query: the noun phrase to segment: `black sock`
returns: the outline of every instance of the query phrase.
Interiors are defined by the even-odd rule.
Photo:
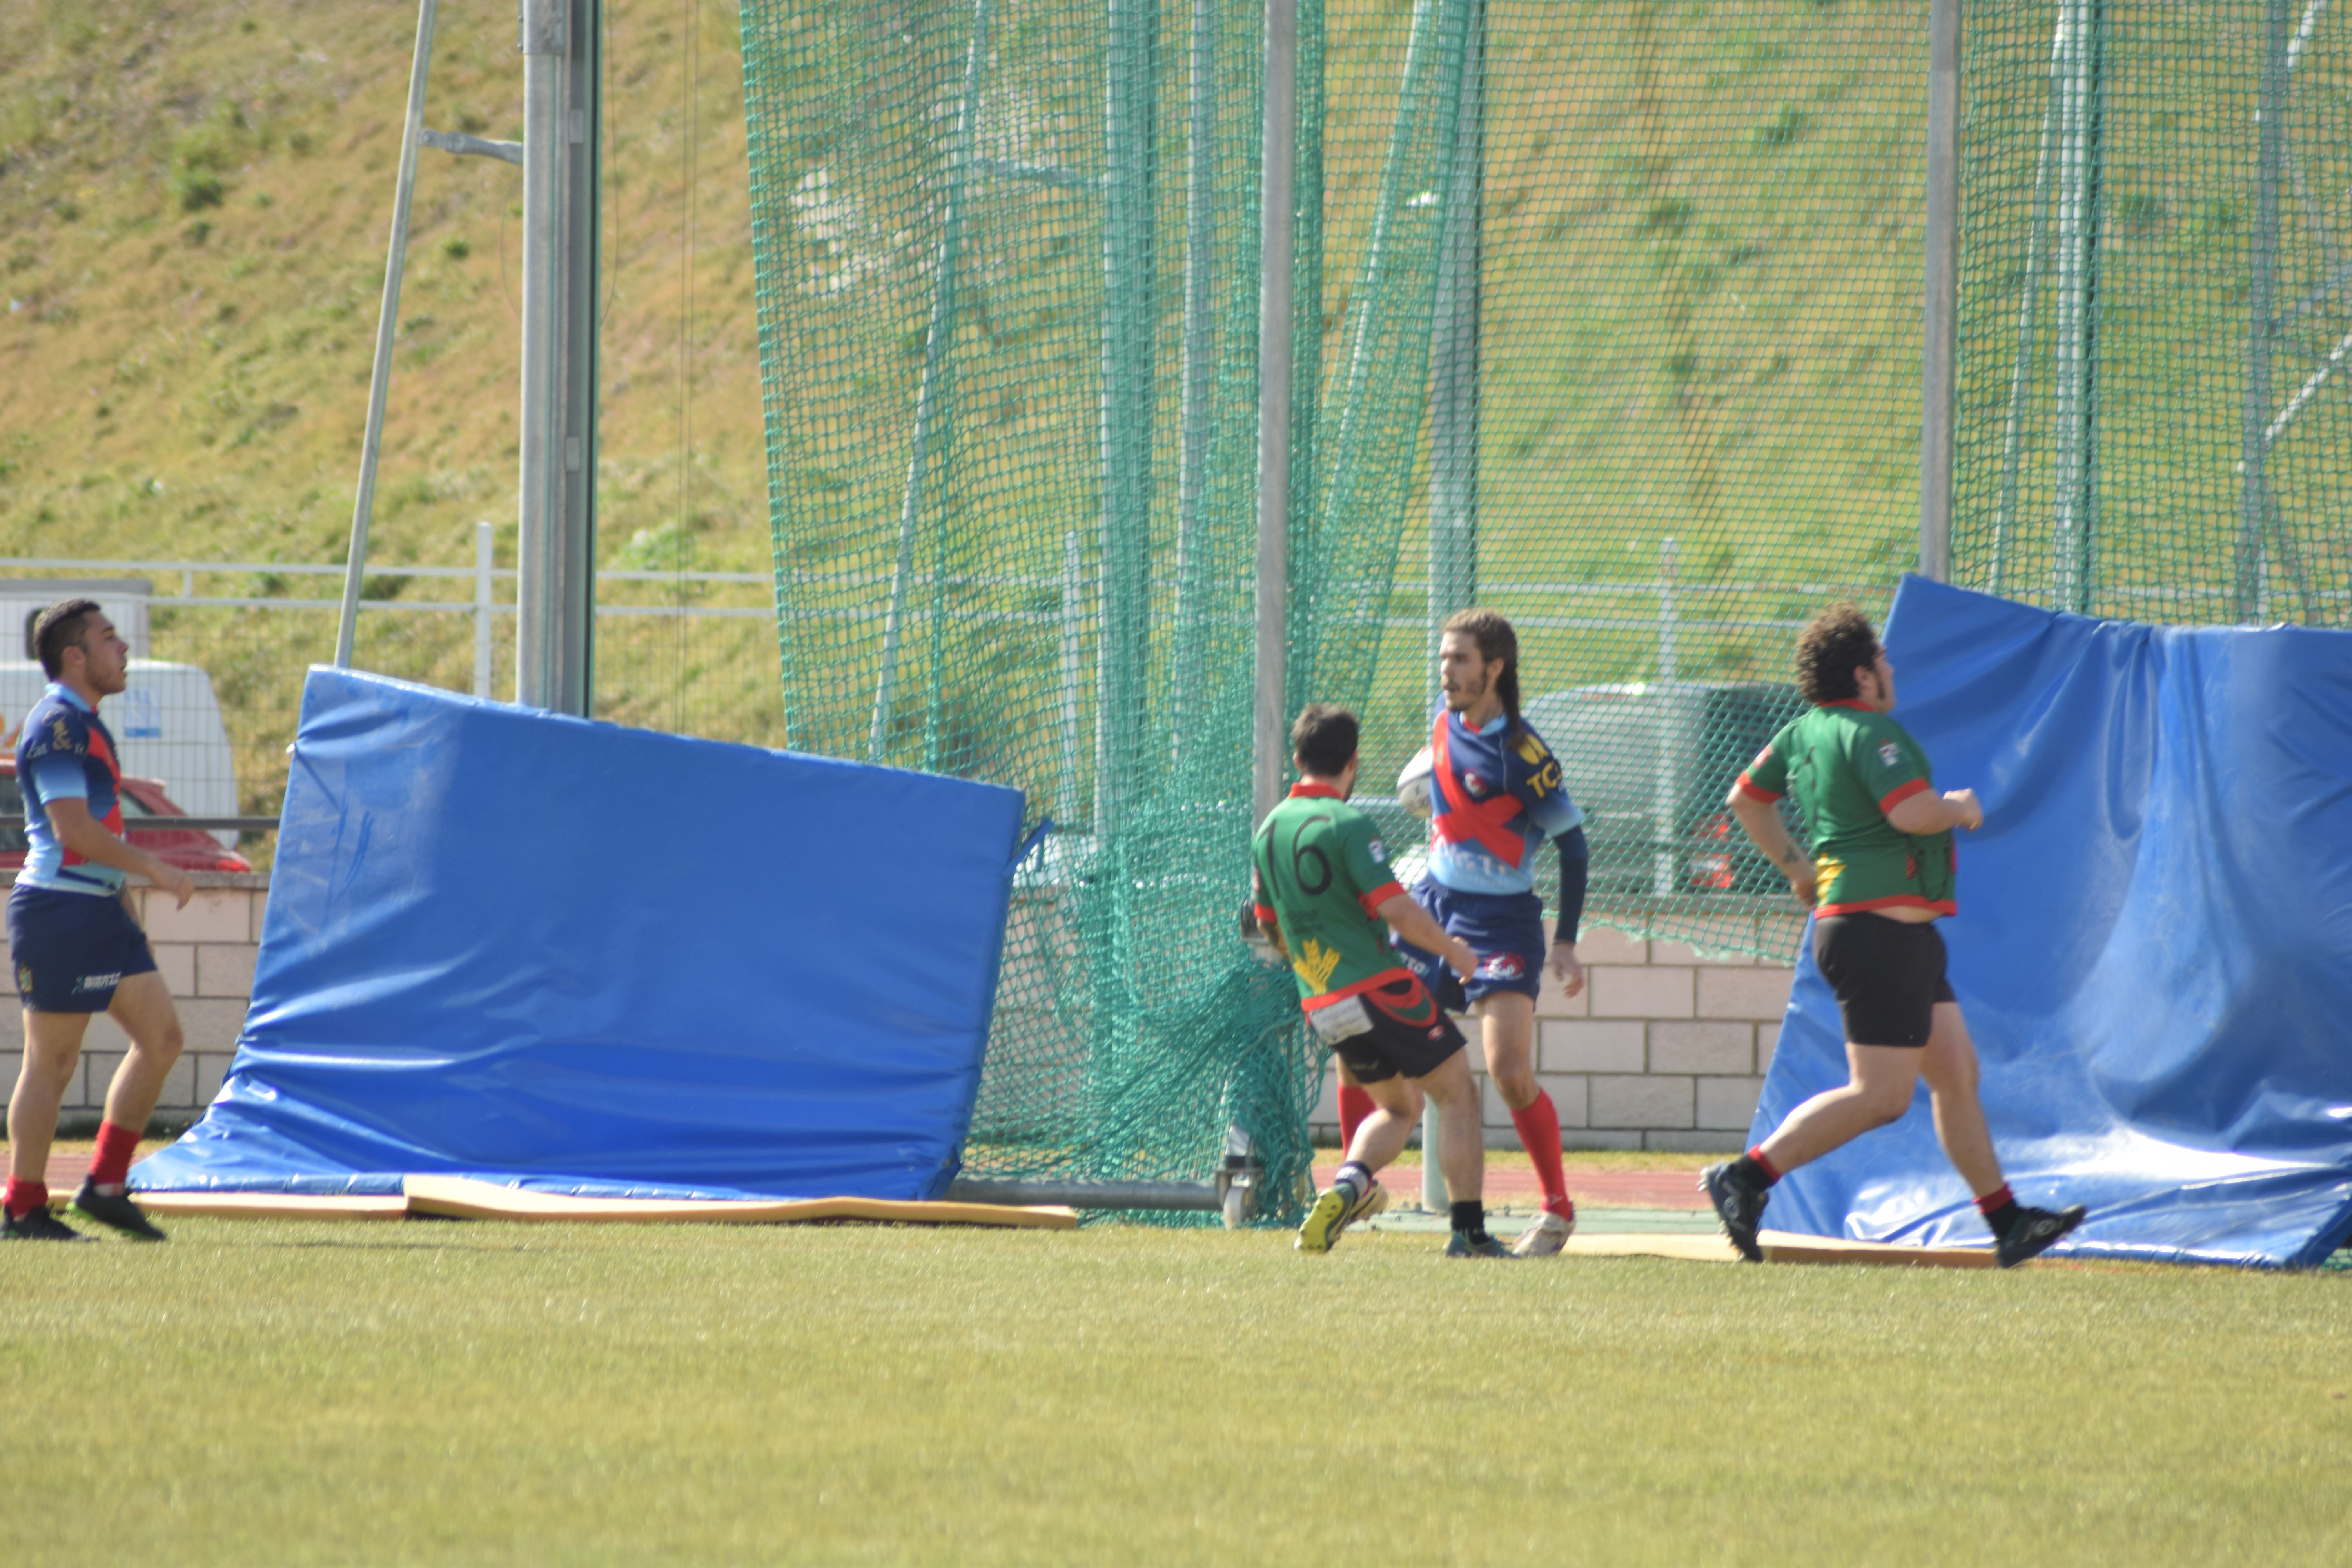
[[[1475,1239],[1485,1237],[1486,1232],[1483,1201],[1478,1200],[1453,1202],[1450,1205],[1451,1226],[1453,1230],[1468,1236]]]
[[[1743,1154],[1731,1163],[1731,1172],[1740,1181],[1759,1190],[1769,1190],[1778,1178],[1750,1154]]]
[[[2022,1216],[2021,1208],[2005,1183],[1999,1190],[1978,1200],[1978,1205],[1988,1226],[1997,1238],[2004,1238]]]

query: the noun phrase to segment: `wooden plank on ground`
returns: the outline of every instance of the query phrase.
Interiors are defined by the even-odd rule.
[[[914,1202],[845,1197],[787,1201],[596,1198],[538,1192],[458,1177],[409,1175],[404,1184],[411,1212],[456,1217],[580,1223],[709,1223],[769,1224],[845,1220],[938,1225],[974,1225],[1004,1227],[1069,1229],[1078,1226],[1077,1213],[1070,1208]]]
[[[1732,1264],[1741,1259],[1727,1239],[1720,1235],[1602,1233],[1570,1237],[1563,1249],[1565,1255],[1585,1257],[1654,1257],[1678,1260]]]
[[[142,1209],[160,1215],[254,1218],[336,1219],[389,1219],[404,1217],[410,1211],[407,1198],[400,1194],[318,1194],[202,1191],[196,1192],[137,1192],[131,1195]]]
[[[1937,1247],[1824,1237],[1764,1230],[1758,1238],[1767,1262],[1978,1268],[1995,1268],[1998,1262],[1990,1247]]]

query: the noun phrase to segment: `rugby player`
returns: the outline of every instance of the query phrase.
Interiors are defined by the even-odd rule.
[[[1259,932],[1290,962],[1307,1022],[1375,1103],[1349,1142],[1346,1162],[1302,1224],[1296,1244],[1302,1251],[1327,1252],[1347,1226],[1372,1211],[1376,1173],[1401,1153],[1420,1110],[1408,1079],[1438,1106],[1442,1129],[1439,1153],[1452,1202],[1447,1257],[1507,1257],[1503,1246],[1486,1231],[1481,1198],[1484,1160],[1478,1098],[1464,1056],[1465,1038],[1414,972],[1397,963],[1387,940],[1391,927],[1437,954],[1461,976],[1473,972],[1475,953],[1444,931],[1396,882],[1371,820],[1346,804],[1359,770],[1357,719],[1344,708],[1313,703],[1302,710],[1293,728],[1294,762],[1302,779],[1263,822],[1253,842],[1253,919]]]
[[[1978,1097],[1978,1058],[1946,974],[1946,947],[1933,921],[1957,912],[1954,828],[1976,830],[1984,816],[1972,789],[1936,792],[1927,753],[1891,713],[1896,703],[1895,673],[1868,621],[1850,604],[1820,614],[1801,634],[1796,655],[1801,694],[1814,706],[1781,729],[1737,780],[1727,803],[1746,831],[1811,910],[1813,958],[1838,999],[1846,1041],[1850,1081],[1800,1104],[1760,1145],[1705,1172],[1702,1183],[1735,1247],[1751,1262],[1762,1258],[1756,1235],[1770,1188],[1783,1174],[1906,1114],[1921,1076],[1928,1082],[1937,1136],[1996,1237],[1997,1262],[2006,1268],[2035,1256],[2078,1226],[2086,1213],[2079,1205],[2055,1213],[2019,1205],[2005,1181]],[[1810,857],[1794,845],[1773,803],[1792,795],[1809,828]]]
[[[1520,713],[1517,637],[1508,620],[1492,610],[1473,608],[1452,616],[1444,628],[1438,658],[1443,703],[1432,733],[1428,863],[1412,896],[1450,934],[1466,940],[1479,959],[1472,973],[1456,983],[1407,931],[1398,927],[1399,952],[1448,1007],[1479,1018],[1489,1079],[1508,1110],[1542,1187],[1542,1211],[1514,1248],[1520,1257],[1558,1254],[1574,1230],[1575,1210],[1566,1188],[1558,1110],[1535,1076],[1535,1005],[1547,966],[1572,997],[1586,983],[1576,950],[1589,859],[1581,813],[1564,787],[1559,763]],[[1549,837],[1558,848],[1560,874],[1559,916],[1552,940],[1546,942],[1540,898],[1534,890],[1538,848]],[[1361,1110],[1341,1088],[1342,1121]]]
[[[186,906],[194,889],[192,877],[123,841],[119,765],[111,735],[97,713],[100,700],[126,689],[128,646],[93,600],[76,599],[51,605],[35,621],[34,647],[50,683],[24,722],[16,752],[16,777],[24,799],[28,854],[7,903],[7,930],[24,1018],[24,1056],[7,1114],[12,1163],[1,1205],[0,1239],[89,1240],[49,1214],[45,1174],[64,1092],[92,1014],[108,1011],[132,1042],[110,1082],[91,1168],[72,1205],[89,1217],[141,1239],[164,1239],[126,1194],[130,1160],[184,1040],[175,1010],[125,894],[126,873],[138,873]]]

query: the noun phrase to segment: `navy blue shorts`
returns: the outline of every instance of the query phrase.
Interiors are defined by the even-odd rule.
[[[34,1011],[55,1013],[95,1013],[106,1011],[121,980],[157,969],[144,933],[119,897],[49,890],[18,885],[8,898],[6,921],[17,987],[24,1005]]]
[[[1467,983],[1460,981],[1441,959],[1397,938],[1391,944],[1449,1011],[1466,1011],[1468,1005],[1489,994],[1517,991],[1533,998],[1539,994],[1548,945],[1542,921],[1542,901],[1536,893],[1486,894],[1459,892],[1424,876],[1412,889],[1412,896],[1450,933],[1464,940],[1479,957],[1479,964]]]

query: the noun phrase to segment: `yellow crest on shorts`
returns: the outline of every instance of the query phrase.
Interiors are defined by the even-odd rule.
[[[1337,950],[1324,945],[1315,939],[1309,937],[1302,944],[1299,956],[1294,960],[1294,970],[1313,992],[1319,993],[1325,989],[1340,956]]]

